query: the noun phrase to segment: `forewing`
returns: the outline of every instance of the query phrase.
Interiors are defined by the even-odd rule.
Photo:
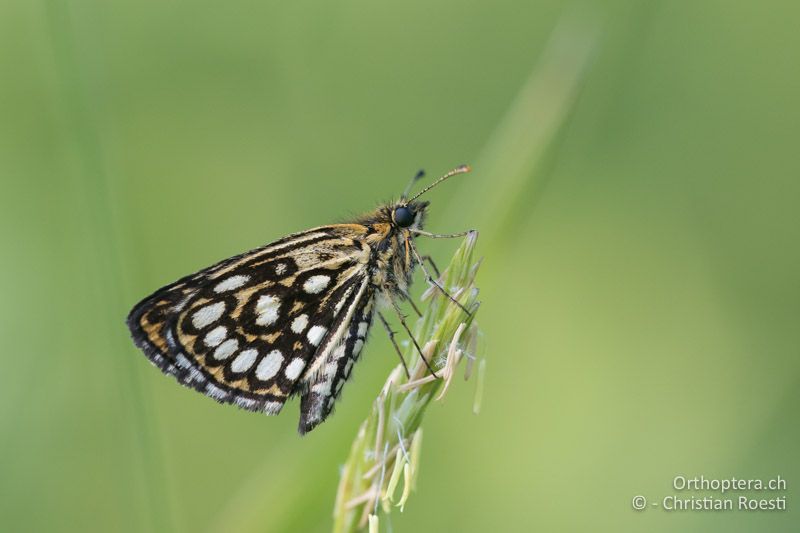
[[[234,403],[246,409],[274,414],[279,412],[288,396],[295,392],[315,354],[327,344],[358,297],[360,288],[369,285],[368,273],[369,247],[362,241],[361,225],[333,225],[292,235],[263,247],[219,263],[161,289],[135,306],[128,318],[128,324],[135,342],[156,366],[183,384],[194,388],[221,402]]]

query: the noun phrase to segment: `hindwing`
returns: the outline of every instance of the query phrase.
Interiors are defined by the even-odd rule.
[[[299,428],[301,434],[311,431],[329,415],[363,348],[372,318],[375,304],[374,288],[366,278],[359,286],[353,286],[358,296],[348,302],[348,310],[342,311],[336,320],[329,336],[320,347],[309,364],[302,384],[301,413]]]
[[[290,394],[303,394],[301,432],[307,431],[326,417],[362,346],[371,320],[373,293],[369,270],[371,251],[364,238],[367,228],[357,223],[321,227],[289,236],[266,246],[226,260],[160,289],[134,307],[128,318],[128,324],[135,342],[155,365],[165,373],[221,402],[234,403],[248,410],[277,414]],[[321,383],[328,383],[328,396],[320,403]]]

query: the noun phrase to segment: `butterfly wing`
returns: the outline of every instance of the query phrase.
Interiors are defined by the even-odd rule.
[[[346,312],[343,310],[336,322],[333,334],[329,336],[310,362],[303,384],[299,430],[302,435],[309,432],[328,417],[362,350],[372,320],[375,301],[373,295],[374,288],[370,284],[368,279],[353,289],[359,292],[356,298],[348,301]]]
[[[372,292],[369,275],[370,248],[361,238],[367,230],[363,225],[350,224],[327,226],[292,235],[263,247],[223,261],[161,289],[135,306],[128,317],[128,324],[135,342],[156,366],[179,381],[223,403],[234,403],[248,410],[277,414],[291,394],[313,394],[318,381],[325,378],[330,359],[345,352],[340,346],[349,344],[351,356],[358,338],[358,321],[353,331],[353,320],[364,321],[364,313],[372,308]],[[314,409],[316,424],[323,420],[332,405],[326,402],[323,409]],[[341,372],[331,376],[332,390],[338,394],[336,376],[345,375],[345,361],[341,360]]]

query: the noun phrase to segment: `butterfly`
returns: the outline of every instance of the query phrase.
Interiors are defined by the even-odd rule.
[[[417,198],[448,178],[471,170],[466,164],[450,171],[409,199],[408,195],[413,184],[425,174],[420,170],[398,200],[381,206],[351,222],[321,226],[287,236],[259,248],[219,262],[160,289],[137,304],[126,319],[134,342],[155,366],[184,385],[195,389],[220,402],[271,415],[279,414],[289,396],[300,396],[299,434],[308,433],[328,417],[363,348],[375,315],[384,324],[399,356],[403,359],[382,309],[394,310],[432,374],[436,375],[426,360],[405,321],[398,302],[411,301],[408,292],[415,266],[420,265],[428,283],[440,290],[456,305],[462,306],[432,277],[414,243],[415,236],[458,237],[470,232],[441,235],[422,230],[429,203]]]

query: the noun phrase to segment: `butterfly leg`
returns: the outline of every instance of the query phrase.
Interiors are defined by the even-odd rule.
[[[422,317],[422,313],[421,312],[414,302],[410,295],[406,292],[401,292],[402,295],[405,300],[408,301],[411,306],[417,315],[418,317]]]
[[[432,375],[437,378],[439,377],[431,366],[424,354],[416,339],[405,321],[405,318],[395,300],[389,294],[389,300],[396,313],[401,324],[411,339],[424,364]]]
[[[434,272],[437,278],[438,279],[441,275],[439,270],[432,257],[432,256],[428,255],[424,255],[420,257],[423,261],[427,261],[430,265]]]
[[[476,230],[469,230],[461,232],[450,234],[437,234],[417,229],[409,229],[410,232],[416,234],[432,238],[455,238],[467,236]]]
[[[424,263],[424,262],[412,241],[408,240],[413,254],[426,277],[426,281],[430,284],[434,286],[452,302],[458,306],[467,316],[471,316],[470,310],[468,310],[449,293],[431,276]]]
[[[406,376],[410,379],[410,373],[406,362],[399,347],[396,342],[395,337],[396,333],[392,330],[384,316],[379,312],[377,313],[379,318],[387,332],[389,336],[391,342],[396,352],[400,359],[405,371]]]

